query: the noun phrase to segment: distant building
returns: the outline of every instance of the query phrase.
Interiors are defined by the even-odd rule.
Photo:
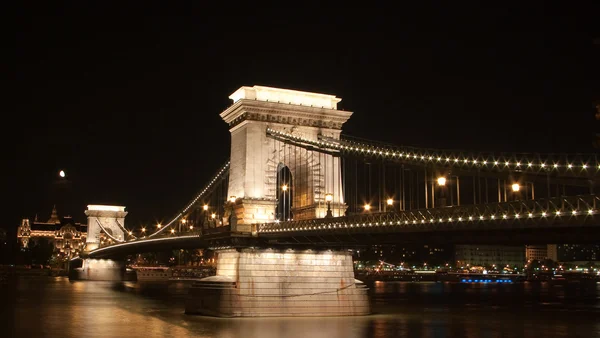
[[[548,245],[526,245],[525,248],[525,257],[527,261],[532,261],[537,260],[541,261],[550,258]]]
[[[586,261],[596,261],[600,260],[600,244],[558,244],[557,247],[557,261],[563,262]]]
[[[37,216],[32,222],[28,219],[23,219],[17,230],[17,238],[21,248],[28,248],[41,238],[47,238],[54,246],[54,252],[69,257],[74,257],[84,249],[87,233],[87,224],[83,224],[76,222],[69,216],[59,217],[54,206],[50,218],[45,222],[38,221]]]
[[[515,246],[489,245],[455,245],[455,254],[456,264],[458,267],[475,266],[479,266],[490,267],[494,265],[499,268],[508,266],[511,267],[523,267],[525,264],[525,249],[523,245]]]

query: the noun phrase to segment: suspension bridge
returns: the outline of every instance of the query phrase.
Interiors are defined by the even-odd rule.
[[[254,310],[239,296],[265,282],[249,276],[272,276],[264,271],[298,270],[301,278],[310,278],[317,293],[335,289],[338,297],[342,289],[350,303],[332,307],[335,314],[362,314],[368,311],[361,289],[355,284],[347,249],[374,244],[393,244],[407,242],[534,244],[600,242],[599,199],[594,193],[599,181],[600,163],[596,154],[493,153],[463,150],[429,149],[389,144],[352,137],[342,133],[342,126],[354,113],[336,109],[340,98],[330,95],[259,86],[240,88],[229,97],[234,103],[220,114],[231,131],[231,157],[200,191],[165,224],[157,225],[157,230],[137,237],[119,221],[107,216],[104,223],[100,218],[88,226],[99,236],[88,236],[86,259],[118,258],[132,253],[173,248],[211,248],[219,253],[218,275],[235,284],[220,284],[219,299],[235,300],[236,305],[226,309],[215,303],[209,306],[212,310],[196,309],[190,312],[229,314],[242,313],[273,315],[268,309]],[[279,302],[276,312],[305,314],[305,310]],[[217,281],[206,281],[198,296],[206,305],[206,293]],[[330,285],[322,277],[328,273],[338,283],[351,288]],[[294,294],[305,286],[293,285],[286,291]],[[330,270],[306,269],[310,262]],[[260,290],[268,293],[267,283]],[[302,294],[308,301],[316,298]],[[245,276],[240,269],[251,271]]]

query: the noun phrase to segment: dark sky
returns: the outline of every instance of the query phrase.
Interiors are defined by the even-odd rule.
[[[598,45],[593,46],[593,18],[582,15],[588,9],[550,8],[539,3],[511,8],[449,5],[416,8],[408,4],[390,8],[238,8],[231,2],[221,8],[164,1],[160,7],[145,1],[116,5],[106,2],[53,5],[23,2],[16,13],[16,61],[11,70],[16,79],[11,86],[16,102],[13,120],[4,120],[6,157],[10,174],[5,176],[5,223],[0,226],[14,229],[22,217],[48,217],[57,197],[54,181],[60,168],[68,172],[70,204],[58,206],[60,215],[70,214],[83,223],[86,204],[101,203],[123,205],[128,209],[127,226],[170,219],[206,182],[229,155],[229,131],[218,114],[231,104],[228,96],[242,85],[261,85],[334,94],[342,98],[340,107],[355,113],[344,128],[346,134],[393,143],[436,148],[460,148],[478,150],[542,152],[595,152],[591,144],[598,129],[593,102],[600,92],[593,68],[598,67]]]

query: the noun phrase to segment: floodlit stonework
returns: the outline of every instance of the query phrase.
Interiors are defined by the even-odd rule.
[[[124,206],[92,205],[88,205],[88,209],[84,212],[88,217],[88,232],[86,242],[86,250],[89,251],[96,249],[101,245],[102,236],[103,232],[112,242],[124,241],[124,219],[127,214]]]
[[[267,136],[267,128],[314,140],[320,136],[339,139],[342,126],[351,116],[351,112],[337,110],[337,104],[341,99],[330,95],[259,86],[242,87],[229,96],[234,103],[220,115],[230,128],[231,138],[231,161],[228,194],[238,199],[233,207],[236,218],[231,222],[232,231],[251,232],[251,224],[274,221],[277,202],[277,171],[282,166],[287,166],[292,174],[293,208],[294,219],[324,218],[326,211],[325,194],[329,193],[333,195],[331,203],[334,216],[343,215],[346,208],[341,187],[340,163],[338,157],[284,144]]]
[[[223,317],[290,316],[353,316],[370,314],[370,309],[366,287],[359,281],[355,279],[351,254],[343,251],[331,251],[317,252],[310,250],[301,251],[293,250],[280,251],[273,249],[249,249],[218,251],[216,276],[208,277],[197,282],[191,287],[186,304],[186,313]]]

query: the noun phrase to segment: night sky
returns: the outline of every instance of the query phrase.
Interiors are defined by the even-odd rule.
[[[461,7],[452,2],[448,6],[342,9],[338,7],[236,9],[232,2],[219,9],[199,3],[195,6],[164,2],[160,7],[145,1],[118,5],[106,2],[53,5],[22,2],[16,13],[16,62],[10,70],[14,74],[15,110],[4,117],[5,158],[10,174],[3,177],[5,202],[3,227],[13,232],[21,218],[48,218],[59,193],[68,195],[67,202],[57,206],[60,215],[70,214],[79,222],[87,222],[83,212],[88,204],[111,204],[127,206],[127,227],[170,219],[207,181],[229,157],[230,132],[218,114],[232,103],[227,97],[241,86],[261,85],[333,94],[341,98],[340,108],[355,113],[344,127],[345,134],[403,145],[513,152],[596,152],[592,144],[599,129],[593,101],[599,98],[598,78],[592,75],[600,60],[591,19],[581,15],[584,10],[521,4],[514,8]],[[55,181],[61,168],[67,172],[68,184],[59,187]]]

